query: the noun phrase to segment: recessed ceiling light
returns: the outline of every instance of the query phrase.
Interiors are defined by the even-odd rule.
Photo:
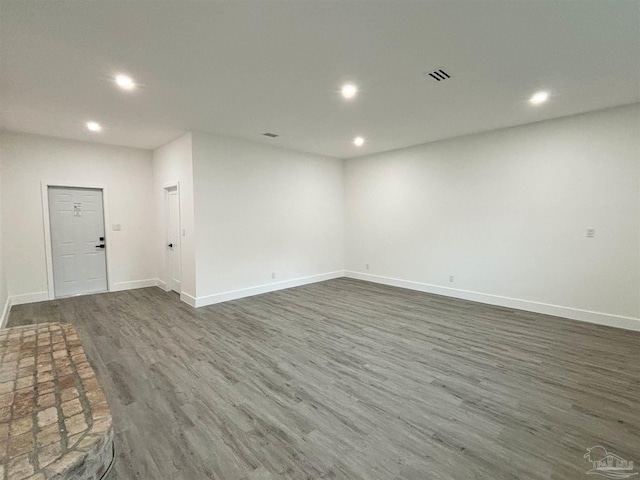
[[[90,121],[86,123],[86,128],[91,131],[94,132],[98,132],[102,130],[102,126],[98,123],[94,121]]]
[[[342,86],[341,91],[342,96],[346,99],[350,99],[355,97],[356,96],[358,92],[358,88],[356,85],[352,84],[349,83]]]
[[[362,146],[363,145],[365,141],[363,137],[359,136],[357,137],[355,137],[353,141],[354,145],[358,146]]]
[[[541,104],[545,102],[549,99],[549,93],[545,91],[538,91],[540,92],[536,92],[529,100],[529,104],[530,103],[533,105],[537,105]]]
[[[121,88],[125,90],[132,90],[136,88],[136,85],[134,81],[130,76],[123,74],[120,74],[116,75],[115,80],[116,84]]]

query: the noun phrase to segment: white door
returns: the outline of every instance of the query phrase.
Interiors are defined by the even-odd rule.
[[[104,215],[102,190],[58,187],[49,187],[48,192],[55,297],[61,297],[107,291]]]
[[[180,232],[179,199],[178,189],[174,187],[167,190],[168,196],[168,217],[167,221],[168,229],[168,241],[167,245],[169,258],[168,263],[170,271],[170,289],[180,293],[181,278],[180,243],[181,239]]]

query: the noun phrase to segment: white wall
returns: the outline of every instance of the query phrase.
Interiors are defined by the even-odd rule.
[[[0,328],[4,327],[8,318],[8,314],[10,307],[6,279],[6,274],[2,251],[3,238],[2,237],[2,181],[2,157],[3,155],[1,139],[0,137]]]
[[[0,137],[2,154],[1,202],[3,206],[2,225],[4,266],[7,274],[8,291],[13,304],[46,299],[48,290],[41,185],[42,181],[75,186],[105,186],[107,193],[107,208],[109,216],[106,227],[110,273],[109,283],[114,290],[155,285],[155,274],[152,263],[153,258],[148,253],[153,225],[152,178],[152,165],[151,152],[135,149],[77,142],[34,135],[6,132]],[[109,224],[121,224],[121,231],[112,231]]]
[[[620,322],[620,317],[640,318],[640,107],[635,105],[438,142],[346,162],[346,267],[352,276],[417,289],[588,320]],[[586,228],[596,228],[596,238],[586,238]]]
[[[155,219],[156,228],[154,253],[157,279],[166,280],[166,215],[163,188],[169,184],[179,183],[181,228],[186,232],[181,243],[181,262],[182,266],[181,279],[182,299],[188,303],[195,305],[196,288],[195,265],[193,186],[192,133],[187,133],[153,152],[153,179]],[[163,289],[167,286],[162,283]]]
[[[340,276],[346,266],[348,276],[464,298],[637,329],[640,310],[640,106],[634,105],[433,143],[345,162],[203,133],[187,134],[152,152],[6,132],[0,136],[0,309],[8,295],[16,303],[46,299],[47,283],[40,181],[70,184],[105,185],[108,190],[109,224],[121,223],[122,232],[108,231],[112,281],[116,289],[150,285],[164,276],[164,185],[179,181],[181,193],[182,249],[182,299],[198,306]],[[594,239],[585,238],[586,228],[596,228]]]
[[[201,133],[193,133],[194,182],[195,200],[197,286],[198,306],[238,297],[335,277],[342,275],[344,234],[343,225],[343,161],[275,148],[255,143]]]

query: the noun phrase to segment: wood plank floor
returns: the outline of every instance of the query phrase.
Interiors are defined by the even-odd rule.
[[[89,296],[13,307],[8,325],[53,321],[70,322],[77,327],[86,351],[109,398],[115,422],[117,459],[114,476],[118,479],[319,479],[493,479],[584,479],[591,465],[582,457],[588,448],[599,444],[640,466],[640,333],[614,329],[347,279],[339,279],[197,309],[182,304],[176,295],[153,288]]]

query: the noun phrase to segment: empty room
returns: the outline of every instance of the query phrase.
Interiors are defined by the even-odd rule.
[[[201,479],[234,480],[561,480],[640,478],[640,0],[307,0],[167,1],[0,0],[0,480]]]

